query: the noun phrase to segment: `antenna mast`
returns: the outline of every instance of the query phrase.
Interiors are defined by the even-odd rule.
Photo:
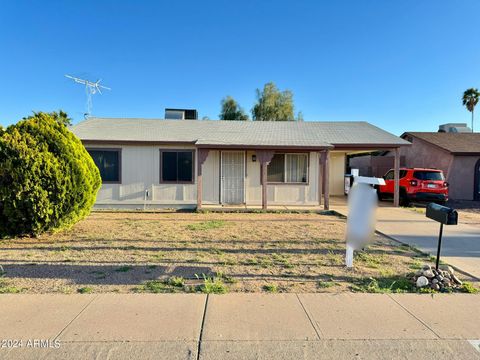
[[[92,100],[92,95],[97,93],[102,94],[101,89],[111,90],[111,88],[99,84],[103,79],[99,79],[95,82],[71,76],[72,75],[65,75],[65,77],[71,79],[75,82],[80,84],[85,85],[85,89],[87,98],[85,118],[88,118],[91,114],[92,109],[93,105]]]

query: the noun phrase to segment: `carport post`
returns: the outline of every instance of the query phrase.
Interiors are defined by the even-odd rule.
[[[400,175],[400,157],[399,148],[395,148],[394,151],[394,203],[394,207],[398,207],[400,203],[400,189],[399,185]]]
[[[202,170],[203,164],[208,156],[209,150],[207,149],[198,149],[197,154],[197,210],[201,209],[202,205]]]

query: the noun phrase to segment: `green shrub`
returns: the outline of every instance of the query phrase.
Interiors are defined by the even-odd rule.
[[[34,115],[8,127],[0,133],[0,236],[15,235],[36,235],[49,230],[56,230],[68,227],[88,215],[95,201],[101,182],[100,174],[92,159],[80,141],[62,122],[58,121],[58,114],[35,113]]]

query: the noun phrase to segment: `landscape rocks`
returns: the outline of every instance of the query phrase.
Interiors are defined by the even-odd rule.
[[[421,270],[417,271],[413,277],[412,280],[415,284],[417,288],[429,288],[435,291],[446,292],[454,290],[458,288],[462,285],[462,281],[454,274],[454,269],[447,265],[442,265],[438,270],[433,268],[429,265],[424,265]]]
[[[419,287],[424,287],[428,285],[429,285],[429,280],[424,276],[419,276],[416,281],[416,286]]]

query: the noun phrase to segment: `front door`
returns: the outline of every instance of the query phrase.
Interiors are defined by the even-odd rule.
[[[245,153],[242,151],[221,151],[221,204],[241,204],[245,203]]]

